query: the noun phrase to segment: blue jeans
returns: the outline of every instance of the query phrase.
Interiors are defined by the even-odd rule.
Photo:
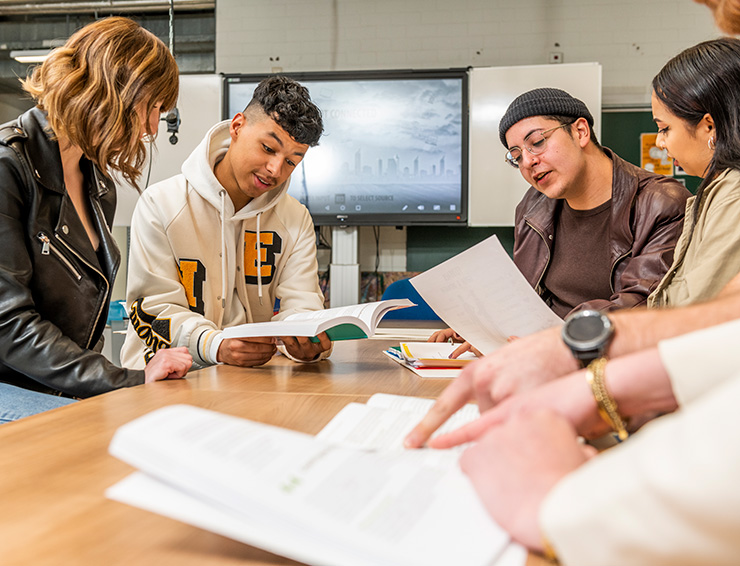
[[[4,383],[0,383],[0,424],[16,420],[31,415],[49,410],[75,402],[75,400],[41,393],[17,387]]]

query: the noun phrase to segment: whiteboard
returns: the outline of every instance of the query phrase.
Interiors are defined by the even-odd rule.
[[[209,74],[207,75],[180,75],[180,87],[177,105],[181,120],[177,144],[173,145],[169,142],[166,123],[161,121],[154,147],[149,185],[181,173],[182,164],[202,140],[209,129],[221,120],[221,87],[222,79],[220,75]],[[114,225],[129,225],[138,196],[134,188],[115,176],[118,188],[118,203]],[[149,164],[148,160],[139,181],[142,190],[146,181]]]
[[[498,125],[509,104],[519,95],[529,90],[542,87],[553,87],[563,89],[586,104],[595,119],[594,129],[600,140],[601,128],[601,93],[602,81],[601,65],[595,63],[475,68],[470,69],[469,188],[469,204],[468,225],[473,226],[513,226],[515,209],[529,186],[518,171],[504,161],[505,148],[499,140]]]

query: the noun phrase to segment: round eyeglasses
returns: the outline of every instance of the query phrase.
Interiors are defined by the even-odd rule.
[[[546,148],[549,135],[556,130],[572,125],[574,121],[545,130],[536,130],[527,135],[524,139],[523,146],[527,151],[533,155],[538,155],[544,152]],[[516,146],[509,149],[505,156],[505,160],[514,168],[519,168],[519,161],[522,156],[522,149]]]

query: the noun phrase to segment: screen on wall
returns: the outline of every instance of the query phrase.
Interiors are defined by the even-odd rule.
[[[467,157],[468,149],[467,70],[316,73],[288,74],[308,88],[313,100],[322,110],[325,130],[319,145],[311,149],[293,173],[289,193],[309,208],[316,225],[368,225],[459,224],[467,221]],[[231,118],[246,107],[257,84],[266,75],[225,75],[224,80],[224,118]]]

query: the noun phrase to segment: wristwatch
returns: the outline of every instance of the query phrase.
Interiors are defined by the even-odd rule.
[[[590,362],[604,355],[614,333],[614,327],[607,315],[595,310],[583,310],[568,316],[562,328],[562,338],[582,367],[588,366]]]

